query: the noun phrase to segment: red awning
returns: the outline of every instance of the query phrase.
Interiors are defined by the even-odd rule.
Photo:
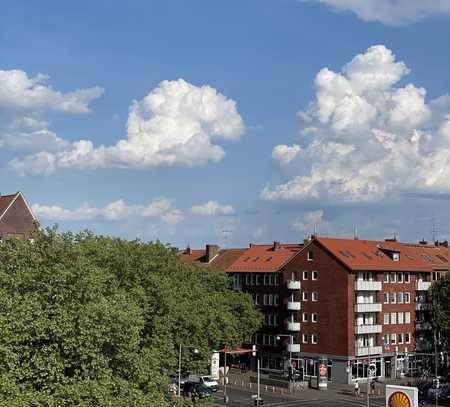
[[[217,352],[231,354],[243,354],[252,352],[252,349],[248,349],[240,347],[234,348],[236,349],[223,348],[217,351]]]

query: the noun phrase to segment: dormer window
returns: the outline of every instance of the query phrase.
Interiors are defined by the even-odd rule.
[[[398,262],[400,259],[400,253],[398,252],[393,252],[392,255],[392,260]]]

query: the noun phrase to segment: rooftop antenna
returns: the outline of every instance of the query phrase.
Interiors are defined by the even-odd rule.
[[[433,243],[436,242],[436,238],[439,231],[436,227],[435,220],[434,222],[434,218],[433,216],[432,230],[431,228],[432,235],[432,239]]]
[[[353,236],[354,240],[358,240],[358,231],[356,223],[353,228]]]
[[[314,223],[313,230],[313,235],[311,236],[316,237],[317,235],[317,225],[318,224]]]
[[[223,238],[224,244],[224,248],[227,248],[228,246],[228,242],[230,235],[232,232],[232,230],[230,229],[223,228],[221,231]]]

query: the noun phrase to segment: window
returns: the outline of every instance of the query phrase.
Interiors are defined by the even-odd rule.
[[[263,345],[267,345],[267,336],[268,335],[264,334],[262,335],[263,339],[262,343],[263,341]]]
[[[318,319],[318,314],[316,313],[312,313],[311,316],[311,320],[313,323],[317,323]]]
[[[405,333],[405,343],[408,344],[410,343],[410,335],[409,333]]]
[[[303,301],[308,301],[308,292],[304,291],[303,290],[302,296],[303,294]]]
[[[390,273],[390,281],[391,283],[395,283],[396,281],[396,273]]]
[[[389,335],[383,335],[383,344],[385,345],[389,344]]]
[[[245,281],[246,285],[250,285],[251,283],[251,276],[250,274],[246,274],[246,278]]]
[[[264,316],[264,320],[263,325],[269,325],[269,318],[267,317],[269,317],[266,313]]]
[[[390,317],[389,313],[384,313],[384,324],[386,325],[390,323]]]
[[[398,325],[399,324],[403,324],[404,322],[404,314],[403,312],[399,312],[397,316]]]
[[[406,303],[410,303],[410,294],[409,292],[405,292],[403,295],[404,299],[405,304]]]
[[[397,273],[397,282],[399,283],[403,283],[403,273]]]
[[[389,302],[389,293],[385,292],[383,294],[384,300],[384,304],[388,304]]]
[[[391,334],[391,344],[395,345],[396,343],[397,345],[397,335],[395,334]]]
[[[263,297],[263,305],[267,305],[268,303],[267,298],[267,294],[264,294]]]
[[[302,317],[302,322],[308,322],[308,314],[307,312],[303,312]]]
[[[308,251],[307,256],[307,260],[309,261],[313,261],[314,259],[314,255],[312,251]]]
[[[317,344],[318,340],[317,334],[312,334],[311,337],[311,343],[313,344]]]
[[[403,344],[404,342],[404,335],[405,334],[401,333],[399,334],[398,335],[398,344]]]
[[[389,283],[389,273],[385,272],[384,271],[383,278],[384,283]]]
[[[397,316],[395,312],[393,312],[391,313],[390,322],[392,324],[396,324],[397,322]]]
[[[269,278],[268,274],[264,274],[263,277],[263,282],[264,286],[267,286],[268,284],[268,276]]]
[[[433,272],[433,281],[437,281],[441,280],[441,273],[439,272]]]
[[[396,302],[396,294],[394,293],[389,293],[389,301],[391,304],[395,304]]]
[[[255,285],[259,286],[260,284],[260,274],[256,274],[255,279]]]
[[[308,336],[307,334],[303,334],[302,337],[302,342],[304,343],[308,343]]]
[[[318,300],[318,292],[314,291],[312,293],[312,298],[311,298],[313,302],[319,301]]]
[[[406,324],[409,324],[411,321],[411,316],[410,312],[405,312],[404,320]]]
[[[268,283],[269,286],[272,286],[274,282],[274,277],[271,273],[269,276]]]
[[[273,296],[274,295],[270,294],[268,296],[268,305],[272,306],[273,304]]]
[[[396,252],[393,252],[392,255],[393,262],[394,261],[398,262],[400,259],[400,253]]]
[[[279,305],[279,296],[280,295],[276,294],[274,296],[274,305],[277,306]]]
[[[255,305],[259,305],[259,294],[255,294],[254,297],[254,299]]]
[[[409,273],[405,273],[404,276],[404,282],[406,283],[410,283],[410,275]]]
[[[308,271],[304,270],[306,271],[303,271],[303,280],[308,280]]]
[[[397,302],[398,304],[402,304],[404,300],[403,294],[402,292],[398,292],[397,295]]]
[[[318,271],[312,271],[312,280],[317,280],[318,278]]]
[[[278,274],[275,274],[274,277],[274,285],[277,286],[279,285],[279,278]]]

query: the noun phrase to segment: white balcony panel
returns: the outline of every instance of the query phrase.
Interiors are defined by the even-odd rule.
[[[417,281],[416,284],[416,290],[421,291],[428,291],[430,288],[432,284],[432,282],[426,281]]]
[[[300,322],[292,322],[288,321],[286,325],[287,326],[287,330],[293,332],[299,332],[300,330]]]
[[[361,313],[370,312],[381,312],[382,308],[382,304],[380,303],[362,303],[360,304],[355,304],[355,312]]]
[[[416,303],[416,305],[415,309],[418,311],[428,311],[432,310],[432,304],[430,303],[422,303],[418,302],[420,303]]]
[[[299,352],[300,352],[300,344],[287,344],[287,351],[292,353]]]
[[[297,301],[288,301],[286,307],[287,305],[287,309],[293,311],[297,311],[301,310],[301,303]]]
[[[359,280],[355,281],[355,291],[380,291],[382,288],[382,282],[380,281],[366,281]]]
[[[355,356],[368,356],[369,354],[372,355],[377,355],[382,353],[382,346],[376,346],[374,347],[355,347]]]
[[[355,326],[355,334],[366,334],[381,333],[382,331],[382,326],[380,325],[358,325],[360,326]]]
[[[291,290],[300,290],[301,286],[301,282],[299,281],[293,280],[289,280],[287,283],[287,288]]]

